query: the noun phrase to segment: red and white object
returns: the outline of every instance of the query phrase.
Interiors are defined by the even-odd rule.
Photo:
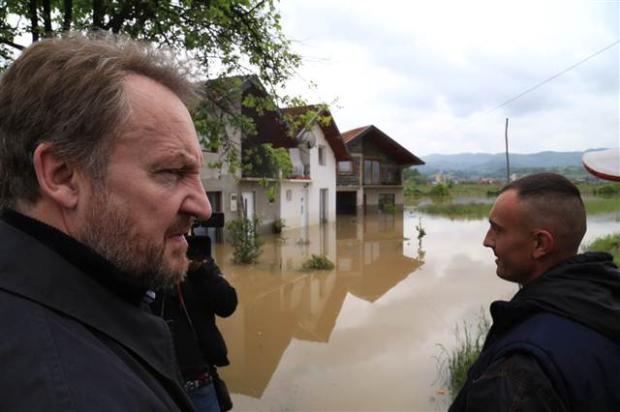
[[[593,151],[584,153],[582,159],[583,166],[591,174],[602,179],[614,181],[620,181],[620,149],[616,148],[617,149],[610,149],[599,151]]]

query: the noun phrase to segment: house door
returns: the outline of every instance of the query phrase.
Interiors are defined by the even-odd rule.
[[[324,223],[328,221],[328,189],[320,189],[320,209],[319,213],[320,223]]]
[[[243,214],[246,219],[252,219],[255,215],[255,199],[254,192],[242,192]]]

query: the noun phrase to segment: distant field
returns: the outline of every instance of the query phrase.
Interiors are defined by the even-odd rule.
[[[615,197],[586,197],[584,200],[586,211],[588,215],[593,215],[611,213],[616,212],[620,212],[620,196]]]
[[[487,217],[493,202],[500,188],[499,185],[468,183],[470,184],[438,185],[417,185],[413,188],[409,187],[405,190],[405,201],[407,205],[416,207],[419,211],[433,215],[445,216],[454,219],[483,219]],[[580,184],[579,188],[583,195],[587,215],[597,215],[609,213],[620,212],[620,184]],[[433,203],[417,206],[424,199],[431,199]],[[462,202],[463,198],[480,198],[469,202]]]

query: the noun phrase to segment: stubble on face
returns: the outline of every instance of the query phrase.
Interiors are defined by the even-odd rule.
[[[189,262],[186,256],[186,248],[175,248],[166,253],[166,247],[165,238],[157,239],[150,239],[138,232],[136,226],[132,221],[129,211],[109,201],[108,196],[102,191],[96,191],[83,225],[78,234],[78,239],[114,265],[118,269],[132,277],[131,281],[139,286],[155,290],[170,289],[183,280],[187,271]],[[191,226],[191,218],[179,217],[166,233],[176,233],[184,231]]]

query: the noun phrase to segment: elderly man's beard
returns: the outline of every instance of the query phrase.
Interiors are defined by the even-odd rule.
[[[79,240],[91,248],[111,263],[117,268],[132,277],[128,281],[139,286],[155,290],[170,289],[184,278],[189,263],[184,250],[174,250],[169,258],[166,258],[163,234],[161,239],[150,239],[146,236],[137,232],[137,227],[133,222],[127,210],[111,203],[105,194],[98,192],[92,200],[92,206],[79,233]],[[191,222],[189,217],[178,220],[170,230],[177,231],[190,227]]]

